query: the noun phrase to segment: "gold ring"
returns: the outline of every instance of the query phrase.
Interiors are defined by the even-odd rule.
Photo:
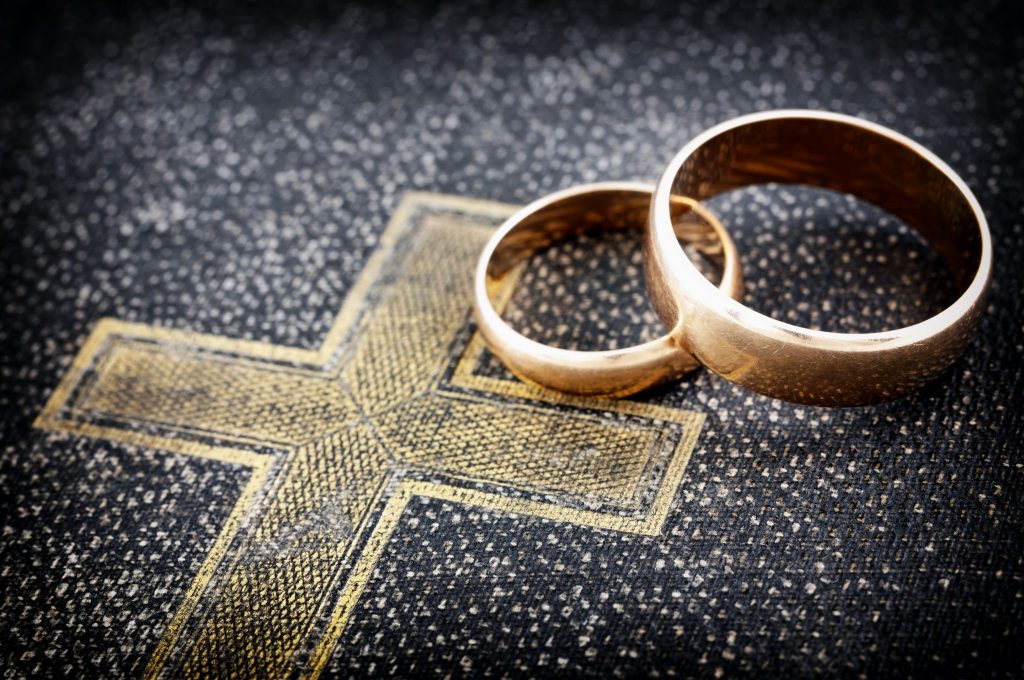
[[[625,396],[680,377],[699,365],[668,336],[628,348],[606,351],[575,351],[545,345],[519,334],[501,318],[492,301],[506,275],[531,254],[568,237],[597,229],[643,229],[649,211],[652,189],[649,185],[621,182],[582,185],[551,194],[524,207],[506,220],[488,242],[479,258],[474,285],[474,313],[479,330],[490,349],[518,377],[529,383],[576,395],[599,396]],[[670,205],[676,218],[691,212],[703,219],[703,232],[686,231],[696,228],[694,224],[678,226],[680,237],[699,243],[713,243],[723,260],[720,288],[724,296],[740,296],[742,291],[742,279],[739,261],[733,242],[715,217],[693,200],[673,196]]]
[[[738,117],[710,129],[685,146],[671,162],[655,188],[645,242],[645,272],[652,303],[673,337],[707,367],[729,380],[766,395],[804,404],[844,406],[874,403],[904,394],[936,376],[962,354],[981,316],[991,276],[992,248],[988,226],[977,200],[961,178],[939,158],[919,144],[887,128],[849,116],[815,111],[783,110]],[[708,284],[672,237],[672,195],[683,194],[701,201],[727,190],[767,182],[807,184],[853,194],[889,211],[920,232],[943,257],[962,293],[953,304],[931,319],[897,330],[863,334],[847,334],[806,329],[769,318],[724,295]]]

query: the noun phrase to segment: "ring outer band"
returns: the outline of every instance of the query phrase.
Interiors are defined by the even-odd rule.
[[[956,361],[969,342],[983,312],[991,278],[992,246],[988,225],[978,201],[962,179],[942,160],[918,143],[888,128],[851,116],[812,110],[780,110],[741,116],[712,127],[688,143],[669,164],[655,188],[645,241],[645,274],[652,303],[673,337],[711,371],[733,382],[757,392],[791,402],[829,406],[863,405],[893,399],[921,386]],[[812,330],[775,320],[721,294],[706,281],[672,237],[669,200],[683,164],[703,146],[721,134],[756,123],[791,119],[826,121],[853,126],[901,145],[923,159],[944,175],[967,204],[978,229],[979,249],[977,270],[958,300],[938,314],[915,325],[884,332],[852,334]]]
[[[602,182],[580,185],[550,194],[520,209],[506,220],[487,242],[479,258],[474,279],[474,316],[479,330],[488,347],[514,375],[528,383],[572,395],[594,397],[621,397],[630,395],[679,378],[699,367],[698,362],[668,335],[645,343],[620,349],[601,351],[578,351],[549,346],[526,337],[507,324],[493,306],[488,268],[492,258],[502,243],[524,220],[538,212],[561,202],[578,199],[602,192],[631,192],[652,195],[653,185],[630,182]],[[712,227],[721,240],[724,264],[720,286],[725,295],[741,296],[743,289],[739,258],[732,240],[713,216],[696,203],[694,208]],[[645,223],[642,216],[635,228],[639,231],[644,229]]]

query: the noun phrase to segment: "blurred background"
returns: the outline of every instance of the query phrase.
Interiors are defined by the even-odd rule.
[[[434,191],[522,204],[558,188],[604,179],[655,180],[666,161],[699,130],[738,114],[779,107],[821,108],[870,118],[921,141],[963,174],[995,219],[1012,196],[1012,172],[1019,164],[1022,38],[1013,30],[1011,3],[976,3],[953,12],[925,4],[803,3],[424,3],[393,6],[374,4],[164,4],[17,3],[6,13],[2,155],[5,234],[31,224],[42,249],[85,236],[67,226],[84,218],[91,246],[99,234],[118,243],[107,255],[161,324],[195,326],[229,308],[235,311],[225,333],[307,345],[323,334],[337,305],[404,191]],[[751,305],[778,318],[833,330],[876,330],[924,318],[954,295],[929,247],[866,204],[822,192],[757,190],[721,198],[714,206],[728,221],[744,251]],[[285,323],[254,313],[259,305],[304,307],[303,317]],[[226,254],[244,254],[228,286],[218,277]],[[167,250],[190,253],[185,271],[165,271]],[[63,246],[84,258],[80,243]],[[317,291],[294,290],[301,279]],[[22,257],[8,246],[13,267]],[[879,289],[900,292],[882,300]],[[185,277],[201,288],[182,288]]]

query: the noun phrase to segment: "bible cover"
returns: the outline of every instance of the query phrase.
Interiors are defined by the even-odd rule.
[[[136,8],[15,6],[6,23],[0,198],[2,305],[0,372],[0,671],[6,676],[434,676],[1019,675],[1022,668],[1022,462],[1020,125],[1022,48],[1001,4],[968,13],[836,6],[830,15],[764,2],[747,14],[716,3],[605,10],[581,2],[491,8],[430,4],[393,12],[367,3],[335,8]],[[827,107],[879,121],[917,138],[961,171],[988,213],[997,252],[990,310],[964,359],[922,391],[888,404],[845,410],[790,405],[746,392],[704,370],[669,388],[627,400],[573,399],[521,384],[486,350],[470,319],[470,278],[484,240],[514,207],[555,188],[598,179],[649,179],[692,134],[733,114],[778,106]],[[851,199],[786,187],[745,192],[713,204],[735,235],[747,270],[747,301],[765,314],[815,327],[863,332],[913,322],[940,308],[952,292],[936,256],[907,228]],[[536,256],[500,292],[507,317],[531,336],[565,346],[619,347],[659,332],[645,297],[635,234],[583,238]]]

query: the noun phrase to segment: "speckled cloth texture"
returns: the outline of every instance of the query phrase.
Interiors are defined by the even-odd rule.
[[[1015,2],[943,3],[631,2],[614,9],[568,0],[555,3],[348,3],[343,6],[216,7],[15,3],[3,9],[0,77],[0,677],[217,674],[235,662],[229,628],[209,665],[188,665],[187,645],[200,638],[198,613],[187,619],[163,666],[153,662],[252,478],[248,467],[149,445],[34,427],[36,419],[101,317],[306,349],[320,346],[406,192],[419,191],[519,204],[581,182],[611,179],[654,181],[669,158],[695,133],[735,115],[777,107],[826,108],[882,123],[923,142],[961,174],[987,212],[996,249],[989,311],[965,357],[925,389],[889,404],[844,410],[789,405],[742,390],[705,371],[637,400],[705,416],[661,529],[644,535],[426,496],[408,502],[385,541],[358,543],[358,551],[380,550],[333,639],[326,608],[298,652],[272,668],[274,676],[314,669],[324,676],[648,677],[724,676],[1007,677],[1024,675],[1024,375],[1024,226],[1022,158],[1024,44]],[[937,256],[899,221],[853,198],[795,186],[738,191],[711,201],[743,253],[748,304],[778,319],[829,330],[882,330],[924,319],[956,296]],[[528,335],[568,347],[619,347],[660,332],[644,295],[637,234],[590,235],[532,258],[505,315]],[[508,380],[501,363],[484,353],[475,375]],[[251,661],[268,632],[260,629],[236,643]],[[366,517],[387,517],[388,486]],[[323,601],[333,608],[349,571],[344,571]],[[213,584],[230,579],[230,544]],[[310,646],[331,639],[320,658]],[[287,471],[273,462],[268,480]]]

